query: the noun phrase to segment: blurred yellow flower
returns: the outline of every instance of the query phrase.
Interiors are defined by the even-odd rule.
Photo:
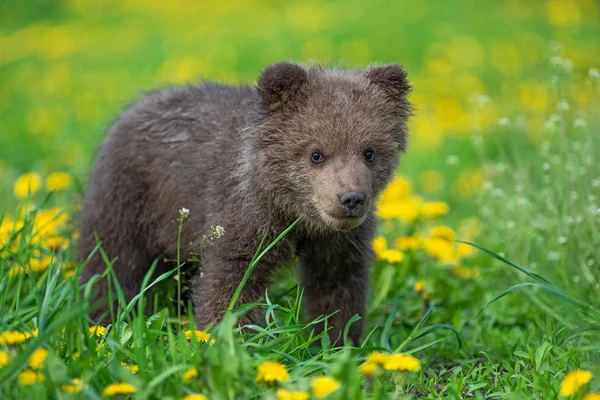
[[[460,237],[466,240],[471,240],[478,236],[481,232],[482,228],[482,222],[478,218],[472,217],[471,218],[467,218],[461,221],[459,225],[458,230]]]
[[[32,195],[36,193],[40,188],[42,183],[42,179],[40,175],[34,172],[30,172],[22,175],[15,180],[14,189],[14,193],[17,198],[22,199],[26,198],[28,195]]]
[[[309,395],[310,394],[305,391],[289,391],[285,389],[281,388],[276,391],[276,396],[277,400],[308,400],[309,396]]]
[[[443,239],[447,241],[454,241],[455,237],[455,232],[450,228],[446,226],[440,225],[432,228],[430,232],[430,237],[433,238]]]
[[[183,373],[183,377],[182,378],[184,382],[188,383],[196,377],[198,376],[198,372],[196,368],[193,367],[188,369]]]
[[[378,258],[392,264],[402,262],[404,259],[404,255],[402,251],[394,249],[385,249],[378,254]]]
[[[268,384],[272,384],[276,381],[285,382],[289,381],[290,377],[286,367],[282,364],[277,362],[264,362],[259,366],[256,378],[256,382]]]
[[[377,236],[372,242],[372,247],[375,253],[378,254],[385,250],[387,247],[387,242],[385,238],[381,236]]]
[[[10,358],[7,352],[2,350],[0,350],[0,368],[1,368],[8,364]]]
[[[591,394],[586,394],[583,398],[583,400],[600,400],[600,393],[589,393]]]
[[[36,372],[35,371],[26,369],[26,370],[22,371],[18,376],[18,380],[21,385],[25,386],[29,386],[39,382],[43,382],[45,378],[43,374]]]
[[[132,364],[130,365],[123,362],[121,362],[121,365],[128,369],[134,374],[136,374],[138,371],[139,373],[139,366],[135,364]]]
[[[412,371],[418,371],[421,365],[420,361],[411,355],[397,354],[391,354],[383,366],[387,370]]]
[[[381,219],[390,219],[394,218],[399,219],[407,223],[413,223],[418,217],[421,209],[421,205],[423,202],[422,198],[415,196],[409,196],[393,202],[391,201],[387,202],[381,201],[378,203],[378,207],[376,213]]]
[[[414,291],[417,293],[421,293],[425,288],[426,283],[425,280],[417,280],[414,285]]]
[[[62,172],[55,172],[48,175],[45,181],[46,190],[49,192],[56,191],[60,191],[68,189],[72,183],[72,179],[70,175],[66,173]]]
[[[456,248],[456,252],[458,257],[460,258],[467,257],[471,255],[475,252],[475,248],[472,246],[462,243],[457,243]]]
[[[408,196],[412,190],[412,186],[409,180],[402,176],[396,176],[390,184],[386,188],[381,195],[379,199],[379,203],[392,203],[397,202]]]
[[[27,267],[30,270],[34,272],[40,272],[46,270],[49,266],[51,262],[51,257],[45,256],[40,259],[33,258],[29,260]]]
[[[14,345],[19,344],[30,338],[31,338],[31,334],[17,331],[6,331],[1,333],[0,334],[0,345]]]
[[[458,258],[456,252],[455,252],[453,243],[445,239],[439,238],[429,238],[424,240],[423,244],[423,248],[427,254],[445,263],[449,264],[453,264],[458,262]]]
[[[104,336],[106,332],[106,327],[97,325],[99,326],[93,326],[89,327],[89,334],[93,336],[95,335],[96,336],[101,337],[99,336]]]
[[[376,371],[378,366],[374,363],[368,362],[364,363],[360,365],[360,370],[363,376],[369,377],[373,375]]]
[[[455,266],[451,270],[452,274],[460,278],[465,279],[478,279],[480,276],[480,271],[478,267]]]
[[[383,366],[388,359],[390,355],[385,353],[379,352],[372,352],[367,355],[366,359],[368,363],[372,363],[374,364]]]
[[[208,400],[208,398],[202,394],[192,393],[193,394],[189,394],[181,398],[181,400]]]
[[[439,172],[432,170],[427,170],[422,172],[419,176],[419,185],[421,190],[427,193],[437,193],[442,189],[444,182],[443,176]]]
[[[119,394],[130,394],[136,392],[136,388],[132,385],[128,383],[122,382],[117,383],[113,383],[106,386],[102,393],[105,396],[113,396]]]
[[[71,384],[65,385],[61,385],[61,390],[68,393],[77,393],[81,392],[83,386],[83,382],[79,379],[76,378],[72,380]]]
[[[211,339],[211,335],[208,333],[201,330],[186,330],[184,333],[186,339],[190,340],[191,338],[195,338],[198,342],[207,343],[207,341],[210,345],[214,344],[215,340],[216,339]]]
[[[567,374],[564,378],[561,383],[560,395],[566,397],[571,396],[577,392],[582,386],[589,382],[592,378],[592,374],[590,371],[578,369]]]
[[[448,213],[450,209],[447,203],[440,201],[434,202],[428,202],[424,203],[421,207],[421,216],[428,218],[435,218],[444,215]]]
[[[324,376],[316,377],[311,380],[311,384],[312,390],[313,395],[318,398],[323,398],[333,392],[337,390],[340,386],[340,382],[333,378]]]
[[[29,364],[30,368],[35,369],[33,370],[38,369],[42,367],[45,360],[48,354],[48,350],[47,350],[43,348],[38,348],[33,352],[29,358]]]
[[[548,19],[551,24],[559,26],[575,25],[580,21],[581,15],[580,8],[578,2],[566,0],[548,0],[546,3],[546,7]]]
[[[420,248],[422,239],[416,236],[405,236],[396,239],[395,244],[399,249],[404,251],[411,250],[416,250]]]

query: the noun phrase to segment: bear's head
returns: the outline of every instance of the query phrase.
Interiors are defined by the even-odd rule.
[[[356,71],[315,67],[305,68],[297,64],[281,62],[267,67],[259,76],[257,89],[261,105],[261,121],[255,131],[253,140],[261,177],[261,186],[267,188],[271,200],[278,210],[293,218],[302,216],[304,223],[314,230],[327,230],[346,231],[358,227],[372,212],[377,197],[392,177],[398,162],[399,154],[405,150],[407,135],[406,123],[412,111],[407,98],[410,88],[405,71],[397,64],[370,67],[364,71]]]

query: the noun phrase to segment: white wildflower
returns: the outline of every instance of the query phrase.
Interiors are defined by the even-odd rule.
[[[184,207],[183,207],[179,210],[179,214],[184,218],[185,218],[189,215],[190,211],[190,210]]]

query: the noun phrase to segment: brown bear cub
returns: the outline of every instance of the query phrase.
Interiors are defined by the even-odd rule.
[[[357,314],[363,318],[350,326],[350,338],[357,344],[363,332],[368,281],[368,262],[372,255],[371,243],[375,230],[374,206],[377,197],[392,177],[407,140],[406,122],[412,110],[406,96],[410,90],[405,71],[398,65],[373,66],[363,71],[328,69],[281,62],[267,67],[260,75],[256,86],[232,87],[208,82],[195,86],[178,87],[151,93],[121,115],[101,146],[81,216],[81,236],[77,255],[85,260],[96,245],[96,234],[109,259],[115,259],[113,268],[128,300],[137,294],[153,260],[161,260],[163,271],[174,266],[163,260],[176,258],[180,209],[190,210],[181,230],[181,259],[201,254],[200,271],[191,283],[196,323],[200,328],[221,317],[264,235],[268,244],[299,217],[297,225],[262,258],[242,291],[237,305],[260,300],[274,269],[297,256],[300,260],[301,282],[311,317],[335,313],[329,320],[330,336],[336,340],[350,318]],[[92,256],[83,271],[82,282],[107,268],[99,255]],[[224,226],[224,235],[205,247],[203,237],[216,226]],[[259,322],[259,310],[255,309],[240,322]],[[99,296],[106,296],[107,286],[102,283]]]

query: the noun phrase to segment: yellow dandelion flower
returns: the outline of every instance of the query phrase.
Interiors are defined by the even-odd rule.
[[[451,242],[454,241],[455,237],[456,236],[454,231],[449,227],[443,225],[439,225],[432,228],[430,233],[430,237],[433,238],[443,239]]]
[[[414,285],[414,291],[417,293],[422,293],[425,288],[426,283],[425,280],[417,280]]]
[[[83,386],[83,382],[79,379],[76,378],[72,380],[71,384],[65,385],[61,385],[61,390],[68,393],[77,393],[81,392]]]
[[[45,181],[46,190],[50,192],[55,191],[60,191],[68,189],[71,186],[72,182],[71,176],[69,174],[62,172],[57,172],[49,174]]]
[[[128,394],[136,392],[136,388],[132,385],[128,383],[122,382],[117,383],[113,383],[106,386],[102,393],[105,396],[113,396],[119,394]]]
[[[434,193],[439,192],[442,188],[444,184],[444,180],[442,174],[436,171],[432,170],[426,170],[421,173],[419,177],[419,185],[424,192],[430,193]]]
[[[136,374],[138,371],[139,373],[139,366],[135,364],[130,365],[123,362],[121,362],[121,365],[128,369],[134,374]]]
[[[0,350],[0,368],[1,368],[8,364],[10,358],[7,352],[2,350]]]
[[[188,383],[198,376],[198,372],[196,368],[193,367],[188,369],[183,373],[183,378],[182,378],[184,382]]]
[[[480,271],[478,267],[472,267],[460,266],[460,265],[452,268],[451,271],[452,274],[462,279],[478,279],[480,276]]]
[[[387,249],[378,254],[378,258],[392,264],[395,263],[399,263],[403,261],[404,259],[404,255],[402,251],[394,249]]]
[[[578,369],[567,374],[564,378],[561,383],[560,395],[566,397],[571,396],[577,392],[582,386],[589,382],[592,378],[592,374],[590,371]]]
[[[30,338],[31,338],[31,334],[17,331],[7,331],[0,333],[0,345],[14,345],[19,344],[25,341]]]
[[[436,218],[444,215],[448,213],[450,209],[447,203],[440,201],[434,202],[428,202],[424,203],[421,207],[421,216],[427,218]]]
[[[91,326],[89,329],[89,334],[93,336],[95,335],[96,336],[101,337],[99,336],[104,336],[106,332],[106,327],[102,326]]]
[[[44,375],[40,373],[36,372],[32,370],[23,370],[18,376],[18,380],[21,385],[25,386],[29,386],[39,382],[43,382],[44,380]]]
[[[48,350],[47,350],[43,348],[38,348],[33,352],[29,358],[29,365],[33,370],[38,369],[42,367],[45,360],[48,354]]]
[[[25,266],[17,265],[15,265],[10,268],[8,272],[8,276],[12,278],[20,274],[28,274],[29,270],[29,268]],[[0,341],[1,343],[1,339],[0,337]]]
[[[22,175],[15,180],[14,189],[14,193],[17,198],[21,199],[25,198],[29,195],[35,194],[40,188],[42,183],[42,179],[39,174],[34,172],[30,172]]]
[[[33,258],[29,260],[28,264],[28,268],[30,271],[37,272],[41,272],[46,270],[50,266],[52,258],[48,256],[45,256],[40,259]]]
[[[418,371],[421,365],[420,361],[411,355],[397,354],[391,354],[388,359],[383,366],[387,370],[410,371]]]
[[[387,242],[385,238],[381,236],[377,236],[372,242],[372,247],[374,251],[376,254],[380,254],[382,252],[387,249]]]
[[[412,190],[412,186],[409,180],[402,176],[396,176],[392,182],[387,186],[381,195],[379,199],[379,203],[392,203],[397,202],[409,196]]]
[[[211,335],[209,333],[199,330],[186,330],[184,333],[185,337],[189,340],[194,337],[197,341],[205,343],[214,344],[215,340],[216,339],[211,339]]]
[[[52,251],[57,251],[62,249],[64,250],[68,249],[69,245],[69,240],[59,236],[52,236],[45,238],[42,242],[42,246]]]
[[[454,264],[458,262],[458,257],[455,250],[453,243],[441,238],[429,238],[424,240],[423,244],[423,248],[427,254],[445,263],[450,264]]]
[[[318,398],[323,398],[333,392],[337,390],[340,386],[340,382],[333,378],[324,376],[316,377],[311,380],[311,384],[312,390],[313,395]]]
[[[462,243],[458,243],[456,247],[456,252],[458,257],[461,258],[467,257],[471,255],[475,252],[475,248],[469,245]]]
[[[309,393],[305,391],[289,391],[281,388],[276,391],[276,396],[277,400],[307,400],[309,397]]]
[[[421,204],[423,203],[423,199],[417,196],[410,196],[394,202],[382,202],[378,203],[376,214],[383,219],[399,219],[407,223],[412,223],[418,218],[421,208]]]
[[[360,370],[363,376],[369,377],[373,375],[376,371],[378,366],[374,363],[368,362],[364,363],[360,365]]]
[[[192,393],[193,394],[189,394],[181,398],[181,400],[208,400],[208,398],[202,394]]]
[[[366,359],[368,363],[372,363],[378,365],[383,366],[388,359],[390,355],[385,353],[379,352],[372,352],[367,355]]]
[[[583,400],[600,400],[600,393],[592,393],[585,395],[583,398]]]
[[[400,237],[396,239],[395,244],[399,249],[404,251],[411,250],[416,250],[420,248],[422,242],[420,238],[416,236],[403,236],[405,237]]]
[[[268,384],[272,384],[276,381],[285,382],[289,381],[290,377],[286,367],[280,363],[276,362],[264,362],[259,366],[256,378],[256,382]]]

